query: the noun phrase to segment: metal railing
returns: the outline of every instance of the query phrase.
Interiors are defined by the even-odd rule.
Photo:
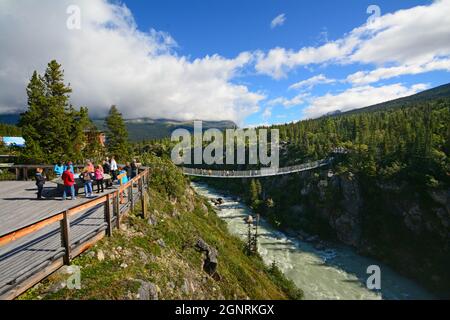
[[[264,177],[283,175],[299,172],[311,170],[328,165],[332,162],[333,158],[328,158],[320,160],[306,163],[298,165],[280,168],[265,168],[257,170],[234,171],[232,170],[213,170],[193,168],[189,168],[183,167],[182,169],[184,174],[190,176],[204,177],[217,178],[241,178]]]

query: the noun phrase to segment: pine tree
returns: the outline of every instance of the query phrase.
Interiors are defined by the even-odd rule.
[[[43,132],[41,130],[46,108],[45,86],[41,77],[40,77],[35,70],[27,87],[28,105],[28,110],[22,114],[19,121],[19,125],[22,129],[23,136],[26,142],[26,146],[22,155],[25,162],[41,162],[45,161],[45,154],[43,149],[40,144]]]
[[[116,157],[116,159],[123,160],[128,160],[130,152],[129,148],[130,150],[128,139],[128,132],[121,114],[114,104],[110,109],[109,113],[106,119],[106,124],[108,129],[106,135],[108,152]]]
[[[250,199],[252,203],[258,200],[258,190],[255,179],[252,179],[250,185]]]
[[[54,60],[49,63],[45,72],[44,76],[39,76],[35,70],[27,87],[28,103],[28,110],[21,115],[19,124],[22,128],[23,136],[26,142],[26,147],[23,153],[24,161],[30,163],[54,163],[58,161],[73,161],[82,160],[82,155],[79,149],[79,136],[82,125],[77,119],[78,112],[69,103],[69,95],[72,91],[70,86],[65,85],[63,71],[60,65]]]

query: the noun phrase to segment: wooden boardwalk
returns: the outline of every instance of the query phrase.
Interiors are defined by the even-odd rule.
[[[142,198],[141,188],[145,186],[143,182],[135,179],[134,183],[108,190],[94,198],[87,199],[82,195],[75,200],[63,200],[59,197],[51,198],[44,200],[36,200],[36,187],[33,181],[0,181],[0,299],[11,299],[53,272],[92,245],[106,234],[112,233],[111,225],[118,226],[118,217],[126,212]],[[114,201],[114,196],[118,199],[125,190],[133,197],[124,197],[125,201],[119,204],[120,200]],[[56,187],[48,183],[44,195]],[[24,236],[18,234],[28,229]],[[64,213],[64,219],[56,218]],[[63,225],[67,218],[67,225],[64,230]],[[119,214],[111,214],[107,220],[109,213],[119,212]],[[117,208],[113,207],[118,204]]]
[[[44,219],[64,210],[84,203],[88,200],[82,195],[75,200],[70,200],[62,201],[62,197],[51,197],[47,200],[36,200],[36,195],[37,189],[33,181],[0,181],[0,236],[21,228]],[[46,183],[44,191],[44,196],[54,192],[56,185],[51,183]]]

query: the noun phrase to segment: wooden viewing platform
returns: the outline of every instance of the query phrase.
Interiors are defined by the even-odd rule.
[[[36,187],[33,181],[0,181],[0,299],[13,299],[61,267],[86,250],[106,235],[111,236],[114,228],[119,228],[121,217],[134,209],[135,203],[141,202],[142,214],[146,215],[147,190],[149,179],[149,168],[143,168],[137,176],[127,183],[108,190],[94,198],[80,198],[62,201],[60,197],[41,200],[36,199]]]

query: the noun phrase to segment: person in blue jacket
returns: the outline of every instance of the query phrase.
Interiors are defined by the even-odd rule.
[[[129,181],[127,176],[127,172],[124,168],[120,167],[119,170],[119,175],[125,174],[122,178],[120,182],[120,184],[125,184]]]
[[[54,168],[54,172],[57,177],[61,177],[64,171],[64,167],[61,162],[57,162],[59,163],[55,164]]]

